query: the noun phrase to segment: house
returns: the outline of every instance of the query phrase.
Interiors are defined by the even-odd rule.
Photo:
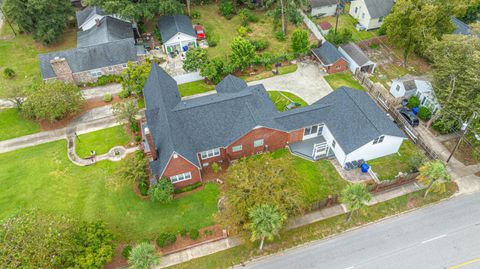
[[[455,28],[453,34],[462,35],[472,35],[472,32],[470,26],[466,24],[462,21],[457,18],[452,16],[451,19],[451,21]]]
[[[338,2],[338,0],[309,0],[308,3],[311,17],[312,16],[318,17],[327,16],[334,16],[336,13]]]
[[[350,41],[350,43],[340,45],[339,49],[338,49],[341,54],[347,59],[350,69],[352,73],[363,72],[370,74],[372,74],[376,67],[376,63],[370,60],[366,54],[354,43]]]
[[[181,52],[185,51],[190,47],[198,47],[196,35],[192,23],[189,17],[185,15],[178,14],[173,16],[164,16],[159,19],[158,24],[159,32],[160,30],[162,45],[163,43],[164,52],[168,53],[177,52]]]
[[[328,74],[332,74],[348,70],[348,63],[345,58],[334,45],[327,41],[324,41],[318,48],[312,49],[312,53],[319,61],[322,66]]]
[[[362,29],[367,30],[375,29],[380,28],[383,23],[385,18],[390,12],[394,4],[395,0],[352,0],[349,14],[356,19],[357,19]]]
[[[131,23],[112,16],[104,15],[103,11],[96,7],[87,7],[86,9],[77,12],[77,20],[80,30],[77,34],[77,48],[44,54],[39,54],[40,68],[43,80],[47,80],[58,79],[74,83],[86,83],[96,81],[99,76],[106,75],[120,75],[123,70],[127,67],[127,62],[143,62],[145,55],[145,51],[142,45],[137,45],[135,41],[134,27]]]
[[[328,22],[320,22],[319,25],[320,30],[322,34],[323,36],[324,34],[324,36],[328,34],[328,32],[332,29],[332,25]]]
[[[338,89],[312,105],[283,112],[278,112],[263,85],[248,86],[244,81],[231,75],[227,77],[216,86],[216,93],[189,99],[181,99],[177,84],[173,78],[157,65],[153,65],[144,89],[144,96],[146,104],[146,119],[141,124],[145,153],[150,159],[150,172],[153,180],[163,177],[171,180],[177,189],[200,181],[211,172],[213,163],[226,165],[240,158],[288,147],[293,154],[313,161],[323,158],[336,158],[341,165],[360,159],[369,160],[398,152],[405,137],[401,130],[397,127],[365,92],[344,87]]]
[[[390,93],[396,98],[408,98],[414,95],[418,97],[420,101],[421,106],[425,106],[431,110],[433,114],[437,112],[441,107],[437,101],[434,94],[433,88],[430,82],[426,80],[421,78],[416,78],[408,75],[393,81],[390,89]]]

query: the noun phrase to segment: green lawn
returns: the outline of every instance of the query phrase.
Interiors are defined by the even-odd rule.
[[[356,30],[355,26],[357,22],[356,19],[351,16],[347,14],[344,14],[339,17],[339,20],[338,31],[341,31],[343,29],[349,29],[352,33],[352,41],[355,42],[361,41],[363,40],[367,40],[378,36],[376,32],[376,30],[370,31],[360,31]],[[333,26],[331,30],[332,31],[334,31],[335,26],[336,22],[336,18],[334,17],[325,17],[323,18],[317,19],[317,23],[324,22],[328,22]]]
[[[31,134],[35,133],[40,132],[40,127],[38,123],[24,119],[19,113],[17,109],[11,108],[13,109],[6,109],[0,110],[0,126],[3,126],[0,129],[0,141]]]
[[[79,157],[84,158],[90,156],[90,151],[92,150],[96,151],[96,155],[106,154],[109,150],[115,146],[125,146],[130,142],[130,138],[127,134],[123,125],[118,126],[89,133],[78,136],[80,137],[76,141],[76,151]]]
[[[242,76],[241,78],[247,82],[259,80],[269,78],[275,76],[272,72],[272,70],[267,70],[263,72],[255,75],[249,76]],[[289,64],[291,65],[282,66],[278,68],[279,75],[283,75],[295,72],[298,68],[298,64]]]
[[[67,159],[66,141],[58,141],[11,152],[0,155],[0,221],[11,215],[28,209],[37,208],[50,212],[61,213],[73,216],[82,220],[91,221],[104,220],[114,233],[119,241],[139,241],[145,238],[153,239],[157,235],[164,231],[176,232],[185,227],[189,229],[196,229],[214,224],[213,215],[217,210],[217,204],[219,189],[216,184],[208,184],[205,189],[175,200],[171,204],[163,205],[146,200],[139,199],[134,193],[131,185],[119,186],[115,189],[112,184],[117,178],[116,171],[124,164],[106,161],[99,162],[93,166],[83,167],[74,165]]]
[[[286,106],[292,102],[295,102],[301,104],[301,106],[307,106],[308,104],[302,99],[294,94],[288,92],[278,91],[270,91],[268,92],[277,109],[277,110],[282,111],[286,110]]]
[[[241,19],[238,15],[229,20],[219,14],[218,4],[208,4],[206,5],[196,5],[191,9],[200,13],[201,17],[198,19],[193,19],[193,23],[204,25],[207,34],[212,35],[218,42],[217,46],[208,49],[208,54],[212,57],[229,55],[230,51],[230,43],[238,34],[237,30],[241,23]],[[285,41],[278,41],[275,37],[275,32],[281,29],[274,30],[273,16],[268,16],[265,11],[251,11],[259,18],[259,22],[255,23],[250,23],[249,26],[253,31],[247,35],[246,38],[251,39],[258,39],[267,40],[270,44],[266,51],[274,53],[275,55],[284,54],[291,51],[291,47],[289,35]],[[288,33],[292,33],[295,29],[299,28],[306,29],[306,25],[302,24],[296,26],[289,24],[288,27]]]
[[[409,140],[405,140],[402,145],[400,149],[398,154],[394,154],[376,159],[368,161],[368,163],[372,168],[372,169],[378,176],[380,180],[392,180],[397,176],[399,172],[410,172],[412,166],[409,164],[409,160],[412,156],[419,155],[424,155],[424,153],[418,149],[414,143]]]
[[[31,85],[33,81],[40,81],[41,79],[40,68],[38,58],[38,54],[43,53],[76,47],[76,29],[68,29],[62,40],[56,44],[45,46],[34,41],[31,35],[21,34],[17,35],[13,40],[0,40],[0,71],[3,75],[3,69],[7,67],[11,68],[16,72],[16,76],[12,79],[8,79],[1,75],[0,76],[0,85],[7,87],[14,86],[27,86]],[[12,34],[11,30],[6,24],[1,30],[0,36],[4,36]],[[3,94],[2,86],[0,87],[0,98]]]
[[[196,81],[188,83],[178,85],[179,91],[182,97],[187,96],[198,94],[214,90],[215,89],[215,85],[206,84],[203,79],[199,81]]]
[[[356,89],[365,91],[365,90],[358,81],[354,78],[352,73],[349,71],[341,73],[340,73],[324,76],[325,79],[334,90],[342,86],[344,86]]]

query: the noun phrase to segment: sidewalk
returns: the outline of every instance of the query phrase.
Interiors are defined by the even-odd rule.
[[[163,256],[160,266],[155,267],[158,269],[167,267],[205,256],[232,248],[242,244],[242,239],[233,237],[202,245],[182,251]],[[289,220],[287,224],[287,230],[293,229],[340,215],[344,214],[348,212],[343,204],[339,204],[334,206],[315,211]],[[382,202],[417,191],[423,189],[415,182],[401,186],[400,186],[400,187],[373,195],[373,198],[369,205],[373,205]]]

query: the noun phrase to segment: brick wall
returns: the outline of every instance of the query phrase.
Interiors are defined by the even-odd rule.
[[[201,158],[201,154],[199,152],[198,157],[198,158],[200,161],[202,166],[202,170],[203,170],[206,172],[211,172],[213,171],[211,167],[213,163],[218,163],[219,165],[225,163],[229,163],[229,161],[228,157],[226,153],[226,149],[224,148],[220,148],[220,155],[218,156],[213,157],[204,159]]]
[[[303,128],[298,130],[290,132],[289,143],[293,143],[302,141],[303,139],[304,130]]]
[[[266,150],[271,151],[283,148],[287,145],[290,137],[289,133],[271,129],[262,127],[251,131],[227,147],[226,152],[228,156],[231,160],[239,159],[239,158],[256,154],[262,152]],[[264,145],[259,147],[254,147],[254,140],[264,139]],[[242,145],[242,150],[237,152],[233,152],[232,148],[239,145]]]
[[[174,184],[175,189],[181,188],[198,182],[202,181],[201,177],[200,172],[197,167],[188,161],[180,155],[176,155],[178,157],[172,156],[169,163],[164,172],[162,176],[169,179],[172,175],[173,176],[191,171],[192,179],[179,182]]]
[[[58,79],[67,82],[74,82],[74,77],[73,79],[72,71],[66,59],[57,57],[55,59],[50,61],[51,66]]]
[[[77,83],[81,83],[94,82],[97,80],[97,77],[92,76],[91,73],[93,70],[88,70],[90,71],[86,71],[73,74],[74,81]],[[126,69],[121,65],[123,64],[121,64],[117,65],[111,66],[111,70],[107,67],[100,68],[95,70],[98,70],[102,71],[103,75],[109,75],[113,74],[116,75],[120,75],[123,70]]]
[[[330,66],[327,67],[327,73],[332,74],[346,71],[347,69],[348,71],[348,62],[342,58]]]

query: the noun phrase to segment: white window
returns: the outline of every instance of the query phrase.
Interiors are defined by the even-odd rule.
[[[384,136],[383,135],[379,137],[374,140],[373,143],[374,144],[382,143],[384,140]]]
[[[123,69],[124,68],[127,68],[127,64],[125,63],[126,64],[122,64]]]
[[[243,146],[241,145],[236,146],[232,147],[232,151],[235,152],[241,151],[243,148]]]
[[[358,7],[355,7],[355,14],[359,13],[358,12]]]
[[[102,71],[100,70],[93,70],[95,71],[91,71],[90,74],[94,77],[99,77],[103,75]]]
[[[202,159],[206,159],[218,156],[220,155],[220,148],[216,148],[214,149],[213,149],[201,152],[201,157]]]
[[[203,167],[205,167],[209,166],[209,163],[207,162],[205,163],[203,163]]]
[[[307,127],[304,129],[304,136],[315,134],[317,134],[318,133],[319,127],[318,125],[313,125],[315,126]]]
[[[384,21],[384,17],[380,17],[378,20],[379,22],[383,22]]]
[[[400,87],[401,89],[400,85],[397,85],[396,90],[397,92],[400,91]]]
[[[259,147],[264,145],[264,139],[258,139],[260,140],[255,140],[254,143],[254,147]]]
[[[188,173],[184,173],[170,177],[171,182],[174,183],[180,182],[182,181],[191,179],[192,177],[190,172],[186,172]]]
[[[335,149],[336,143],[336,142],[334,139],[332,142],[332,148]]]
[[[109,66],[108,69],[108,71],[113,71],[113,67]]]

